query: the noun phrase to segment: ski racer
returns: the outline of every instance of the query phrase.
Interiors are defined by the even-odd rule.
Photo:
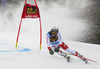
[[[55,52],[64,57],[68,59],[69,58],[71,57],[66,54],[68,53],[72,54],[76,56],[83,57],[81,54],[76,51],[73,50],[68,47],[62,40],[61,35],[57,27],[55,27],[51,28],[51,29],[46,35],[47,48],[48,48],[50,54],[53,55],[54,53]],[[66,51],[67,53],[64,52],[60,50],[60,48]],[[86,60],[84,59],[83,59],[84,61]]]

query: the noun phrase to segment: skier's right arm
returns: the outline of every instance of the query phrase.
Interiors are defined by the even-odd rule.
[[[48,49],[50,54],[53,55],[54,53],[55,52],[51,49],[50,44],[50,40],[48,36],[46,37],[47,47]]]
[[[49,49],[49,52],[52,56],[54,53],[55,52],[51,49]]]
[[[51,48],[50,45],[50,41],[48,36],[46,36],[46,41],[48,50],[52,49]]]

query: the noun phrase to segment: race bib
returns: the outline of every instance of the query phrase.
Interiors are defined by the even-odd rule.
[[[58,36],[54,36],[56,37],[51,37],[50,40],[50,42],[56,42],[58,40]]]

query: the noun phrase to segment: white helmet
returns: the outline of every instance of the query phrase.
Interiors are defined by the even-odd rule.
[[[59,31],[57,27],[55,25],[53,28],[52,27],[50,31],[52,35],[53,31],[54,32],[58,33]]]

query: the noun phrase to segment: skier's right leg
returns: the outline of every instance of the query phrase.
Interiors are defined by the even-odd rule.
[[[69,53],[77,56],[78,54],[78,52],[73,50],[69,48],[68,47],[65,51]]]
[[[61,48],[65,50],[65,51],[74,55],[77,55],[79,53],[77,51],[71,50],[63,41],[61,47]]]

